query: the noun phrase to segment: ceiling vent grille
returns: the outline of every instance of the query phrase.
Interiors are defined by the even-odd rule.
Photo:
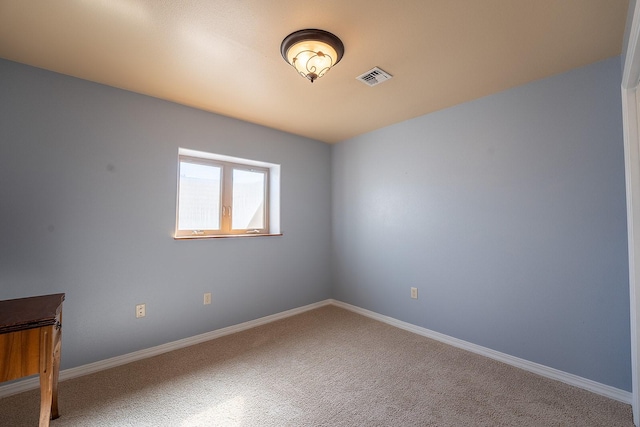
[[[369,86],[375,86],[388,80],[392,78],[392,76],[381,69],[375,66],[374,68],[355,78],[358,80]]]

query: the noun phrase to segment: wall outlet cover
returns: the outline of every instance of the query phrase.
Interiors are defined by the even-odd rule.
[[[136,318],[141,318],[146,316],[146,305],[144,304],[138,304],[140,305],[136,305]]]

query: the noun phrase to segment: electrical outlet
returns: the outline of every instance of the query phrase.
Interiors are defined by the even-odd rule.
[[[208,305],[211,304],[211,293],[205,293],[204,296],[204,305]]]
[[[411,287],[411,298],[414,299],[418,299],[418,289],[414,287]]]
[[[146,305],[144,304],[138,304],[140,305],[136,305],[136,318],[141,318],[146,316]]]

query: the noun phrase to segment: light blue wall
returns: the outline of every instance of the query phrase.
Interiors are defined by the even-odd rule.
[[[0,59],[0,299],[59,292],[66,292],[62,368],[69,368],[221,328],[322,300],[330,297],[330,145],[167,102],[6,61]],[[280,164],[282,176],[281,200],[283,237],[194,241],[175,241],[172,237],[175,215],[178,146]],[[139,303],[147,303],[147,317],[136,320],[133,307]],[[203,306],[203,292],[213,293],[213,305]]]
[[[620,95],[620,57],[376,131],[333,146],[112,88],[0,60],[0,299],[65,291],[63,370],[246,321],[331,297],[490,348],[626,390],[631,390],[625,203]],[[193,241],[173,241],[177,146],[282,164],[282,237]],[[133,306],[147,303],[147,318],[135,320]],[[213,306],[202,306],[202,293],[213,292]],[[419,300],[408,298],[411,285],[420,288]]]
[[[333,147],[333,247],[335,278],[333,296],[340,300],[489,348],[630,391],[630,334],[624,167],[620,91],[620,57],[611,59],[373,132],[339,144]],[[419,287],[419,300],[410,299],[410,287]]]

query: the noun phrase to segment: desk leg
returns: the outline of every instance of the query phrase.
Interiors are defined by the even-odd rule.
[[[61,329],[54,327],[53,331],[54,337],[53,343],[54,343],[53,353],[52,376],[52,398],[51,419],[56,419],[59,417],[58,404],[58,385],[60,364],[61,348]]]
[[[40,390],[41,398],[39,427],[49,427],[49,423],[51,415],[53,391],[53,344],[52,340],[53,326],[41,327],[40,340]]]

